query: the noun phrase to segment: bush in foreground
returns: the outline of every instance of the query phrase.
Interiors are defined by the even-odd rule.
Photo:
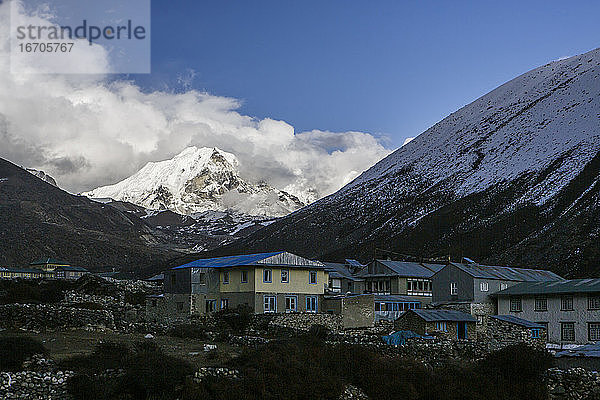
[[[16,337],[4,337],[0,338],[0,371],[16,371],[20,370],[24,361],[28,358],[35,354],[46,354],[47,352],[43,344],[39,340],[27,337],[14,336]]]

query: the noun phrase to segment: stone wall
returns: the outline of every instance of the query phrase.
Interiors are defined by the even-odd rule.
[[[289,329],[299,331],[308,331],[312,325],[322,325],[328,328],[332,332],[337,332],[343,329],[342,316],[340,315],[320,313],[285,313],[281,314],[274,314],[269,322],[269,329]]]
[[[375,318],[374,311],[374,295],[366,295],[364,296],[356,296],[346,297],[342,299],[341,310],[343,329],[358,328],[373,327]]]
[[[8,399],[63,400],[72,398],[67,393],[66,387],[67,379],[73,375],[73,372],[67,371],[57,371],[53,372],[49,371],[42,372],[28,371],[22,371],[18,372],[0,372],[0,399]]]
[[[600,398],[600,375],[598,372],[588,371],[582,368],[576,368],[565,370],[554,368],[549,370],[546,375],[546,380],[549,393],[549,400],[594,400]]]
[[[112,313],[107,310],[94,310],[56,305],[40,304],[36,305],[32,304],[10,304],[6,305],[0,305],[0,327],[4,328],[21,329],[36,331],[56,330],[70,328],[94,327],[115,329],[115,321]]]
[[[478,339],[506,345],[523,342],[536,347],[545,347],[546,341],[546,329],[540,329],[540,338],[531,338],[531,332],[528,328],[494,318],[490,318],[487,320],[486,329],[478,332]]]

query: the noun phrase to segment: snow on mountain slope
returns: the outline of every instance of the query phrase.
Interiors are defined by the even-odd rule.
[[[150,162],[134,175],[116,184],[98,188],[83,194],[92,198],[110,198],[120,201],[125,201],[151,209],[169,209],[181,214],[199,213],[210,210],[222,211],[229,210],[250,215],[273,216],[283,216],[303,206],[296,197],[272,187],[264,183],[252,184],[243,180],[239,174],[239,163],[234,155],[215,148],[206,148],[188,147],[172,159],[159,162]]]
[[[600,205],[589,199],[597,197],[597,165],[600,161],[600,49],[582,55],[550,63],[517,77],[450,115],[375,165],[339,191],[287,217],[281,219],[224,250],[233,251],[241,248],[251,252],[279,248],[309,257],[364,257],[366,261],[373,256],[373,249],[380,248],[421,256],[474,256],[480,260],[520,262],[533,266],[549,262],[567,269],[556,247],[550,255],[550,237],[539,233],[554,230],[565,253],[585,254],[576,244],[593,246],[590,239],[600,227],[591,226],[574,231],[580,214],[593,215],[600,212]],[[522,244],[533,241],[527,248],[536,250],[524,255]],[[577,259],[589,267],[591,260]],[[573,204],[585,203],[585,210]],[[583,195],[588,202],[577,201]],[[560,216],[569,214],[569,220]]]
[[[58,187],[57,183],[54,178],[42,171],[30,168],[25,168],[27,172],[31,173],[32,174],[42,180],[54,186]]]
[[[551,63],[533,70],[503,85],[449,116],[377,164],[343,189],[342,193],[373,180],[383,182],[386,176],[392,176],[404,170],[401,179],[407,182],[412,178],[434,184],[452,177],[445,188],[458,197],[479,191],[503,181],[509,181],[526,172],[539,172],[558,159],[565,159],[552,173],[523,199],[542,204],[572,179],[595,154],[599,146],[598,94],[600,87],[599,71],[600,53],[596,50],[587,54]],[[413,188],[407,184],[402,187],[409,193]]]

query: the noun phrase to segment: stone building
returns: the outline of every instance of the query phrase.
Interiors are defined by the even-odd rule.
[[[487,328],[484,335],[478,335],[478,340],[484,340],[489,342],[511,344],[520,342],[524,342],[531,345],[544,348],[547,341],[547,331],[545,326],[517,317],[510,315],[495,315],[488,318]]]
[[[600,341],[600,279],[579,279],[575,280],[565,280],[550,282],[524,282],[505,289],[494,294],[497,299],[499,313],[511,315],[530,320],[547,327],[549,342],[563,344],[575,343],[579,344],[594,343]]]
[[[420,335],[434,335],[441,338],[456,340],[472,340],[476,338],[475,329],[476,320],[472,315],[454,310],[409,310],[402,314],[394,323],[394,330],[411,331]]]

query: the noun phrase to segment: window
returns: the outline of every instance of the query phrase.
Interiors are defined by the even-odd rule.
[[[315,271],[310,271],[309,274],[309,284],[316,284],[317,282],[317,272]]]
[[[503,290],[507,288],[509,286],[505,283],[500,283],[500,290]]]
[[[264,269],[263,274],[263,282],[267,283],[271,283],[272,281],[272,270],[270,269]]]
[[[228,309],[229,307],[229,300],[227,299],[221,299],[221,309]]]
[[[176,274],[174,273],[173,272],[170,276],[171,285],[175,285],[176,283]]]
[[[265,295],[264,298],[264,312],[267,313],[272,313],[276,312],[276,297],[274,296],[269,296]]]
[[[456,282],[452,282],[451,284],[450,282],[450,294],[453,295],[457,295],[457,284]]]
[[[534,339],[540,337],[540,329],[538,328],[532,328],[530,331],[530,337]]]
[[[306,311],[316,313],[318,310],[318,305],[317,296],[307,296],[306,299]]]
[[[223,272],[223,284],[229,284],[229,273],[230,272],[227,271]]]
[[[588,309],[591,310],[596,310],[600,309],[600,296],[596,295],[589,295],[588,298]]]
[[[200,273],[199,272],[198,277],[199,284],[203,284],[203,286],[206,282],[206,273]]]
[[[594,323],[588,323],[588,340],[591,341],[595,342],[600,341],[600,323],[596,322],[592,322]]]
[[[214,312],[216,307],[216,300],[206,300],[205,305],[205,309],[207,313],[212,312]]]
[[[484,316],[482,315],[476,315],[477,323],[477,325],[483,325],[484,321]]]
[[[296,312],[297,310],[297,296],[286,296],[285,299],[285,311],[288,312]]]
[[[574,322],[562,322],[561,325],[561,340],[564,341],[571,342],[575,341],[575,333]]]
[[[436,322],[435,324],[435,328],[438,332],[439,331],[447,332],[447,326],[446,322]]]
[[[547,311],[547,298],[544,296],[539,296],[535,298],[534,311]]]
[[[510,312],[521,312],[522,310],[522,302],[520,297],[511,297],[510,300]]]
[[[157,300],[153,299],[151,302],[152,307],[156,307],[157,305]]]
[[[281,272],[281,282],[284,283],[288,283],[289,281],[289,271],[286,269],[282,269]]]
[[[573,309],[573,297],[571,296],[563,296],[561,299],[561,310],[564,311],[572,311]]]
[[[248,271],[246,270],[242,270],[241,273],[241,283],[247,283],[248,281]]]
[[[183,311],[184,307],[184,303],[182,302],[178,302],[176,303],[177,311]]]
[[[483,292],[488,292],[489,290],[489,286],[488,282],[481,282],[480,285],[480,291]]]
[[[381,303],[376,302],[375,305],[375,311],[381,311],[380,304]]]
[[[407,278],[407,294],[411,295],[430,296],[432,295],[431,290],[431,282],[425,279],[421,279]],[[388,286],[388,291],[390,291],[389,288]]]

